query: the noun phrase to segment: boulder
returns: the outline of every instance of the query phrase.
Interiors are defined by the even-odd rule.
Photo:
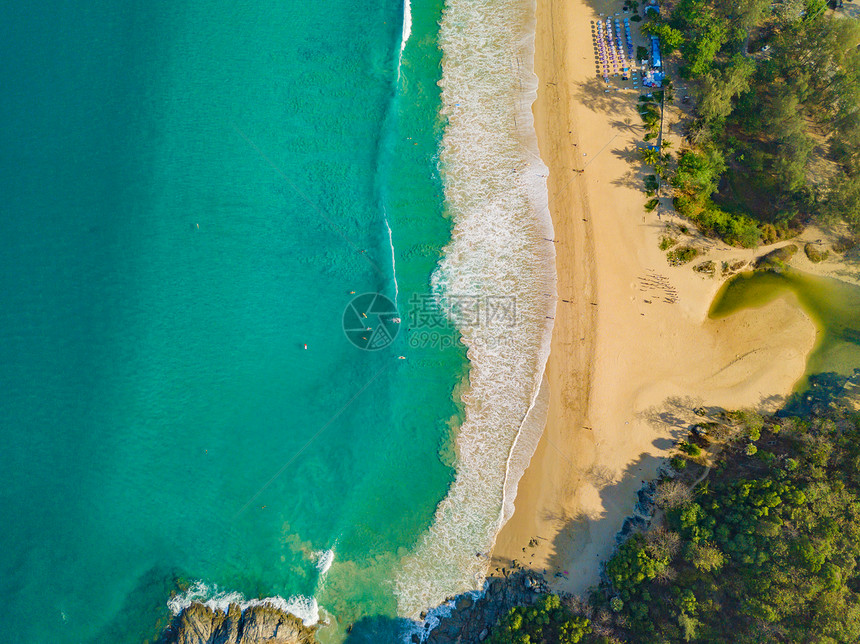
[[[180,614],[171,630],[166,635],[167,644],[312,644],[316,642],[315,635],[316,629],[305,627],[299,619],[292,615],[269,605],[249,607],[243,612],[238,604],[230,604],[226,612],[215,610],[201,603],[193,603]]]
[[[467,594],[460,597],[456,603],[456,609],[460,611],[473,607],[474,602],[471,596]]]

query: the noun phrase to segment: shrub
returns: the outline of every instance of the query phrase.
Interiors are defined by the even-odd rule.
[[[694,271],[704,275],[713,276],[716,272],[716,266],[714,262],[710,260],[702,262],[693,267]]]
[[[776,458],[775,454],[771,452],[764,450],[759,450],[756,455],[758,459],[765,463],[772,463]]]
[[[644,207],[647,212],[651,212],[656,209],[659,203],[659,199],[655,197],[651,199],[646,203]]]
[[[819,263],[825,260],[829,257],[829,251],[822,251],[815,246],[815,245],[811,243],[807,243],[804,248],[804,251],[810,261],[814,263]]]
[[[846,252],[852,249],[856,246],[856,242],[853,238],[847,237],[842,237],[837,242],[832,245],[832,249],[837,253],[841,254]]]
[[[670,251],[667,255],[668,263],[672,266],[680,266],[688,263],[694,259],[699,255],[699,250],[695,248],[687,246],[683,246]]]
[[[775,225],[770,223],[761,224],[761,236],[763,244],[771,244],[784,239],[787,239],[795,235],[797,231],[794,231],[787,226],[784,222],[780,222]]]
[[[751,456],[755,455],[757,453],[758,449],[753,443],[749,443],[746,447],[745,451],[746,455]]]
[[[788,245],[774,250],[758,258],[755,263],[755,268],[769,270],[780,270],[784,268],[785,264],[796,254],[798,247],[792,243]]]
[[[675,456],[670,459],[670,463],[671,467],[677,471],[681,471],[687,468],[687,460],[679,456]]]
[[[676,244],[677,244],[677,240],[669,236],[665,235],[661,237],[659,244],[660,251],[666,251]]]
[[[678,446],[681,451],[687,454],[692,457],[697,457],[701,455],[702,451],[700,447],[694,444],[689,443],[683,440]]]

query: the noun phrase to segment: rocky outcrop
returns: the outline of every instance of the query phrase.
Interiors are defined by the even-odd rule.
[[[475,600],[469,594],[457,597],[454,601],[454,608],[448,616],[441,619],[439,624],[429,633],[425,640],[426,644],[438,644],[471,643],[484,641],[500,617],[508,613],[513,606],[530,605],[536,602],[542,592],[547,592],[546,585],[542,578],[529,571],[518,571],[506,577],[496,577],[488,580],[484,595]]]
[[[227,611],[214,610],[201,603],[193,603],[180,614],[166,632],[164,640],[168,644],[312,644],[316,643],[315,628],[305,627],[299,619],[290,614],[268,605],[253,606],[242,611],[238,604],[230,604]]]

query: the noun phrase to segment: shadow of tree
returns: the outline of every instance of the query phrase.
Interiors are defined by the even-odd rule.
[[[629,94],[614,91],[599,78],[592,78],[580,85],[576,95],[575,100],[588,104],[590,108],[611,115],[622,117],[629,116],[632,106]]]
[[[639,152],[634,146],[624,148],[617,148],[610,151],[616,157],[629,163],[635,163],[641,166]],[[644,177],[644,167],[641,171]]]
[[[612,122],[611,124],[615,129],[624,130],[631,132],[644,132],[644,126],[640,123],[635,123],[631,117],[627,116],[622,119],[618,119]]]
[[[668,398],[660,405],[655,405],[639,413],[639,417],[644,419],[650,424],[674,438],[679,438],[693,425],[700,421],[700,417],[694,410],[701,408],[702,400],[691,396],[673,396]]]
[[[635,147],[631,147],[625,148],[617,148],[612,150],[611,154],[629,164],[630,168],[622,175],[613,179],[611,183],[616,186],[625,187],[640,191],[645,198],[644,185],[645,176],[649,174],[653,174],[652,169],[643,165],[640,161],[638,152]]]
[[[402,642],[409,632],[418,628],[418,623],[402,618],[394,618],[382,616],[365,617],[353,624],[343,643],[348,644],[376,644],[382,642]]]
[[[600,485],[598,493],[602,507],[606,509],[598,516],[589,516],[583,513],[564,519],[552,544],[550,553],[547,559],[547,569],[534,571],[551,583],[557,576],[566,577],[571,566],[586,567],[602,574],[603,558],[606,548],[594,554],[594,561],[584,561],[583,556],[593,543],[594,535],[614,534],[610,550],[632,533],[646,528],[650,522],[641,506],[643,487],[650,485],[650,479],[643,479],[643,473],[657,470],[664,462],[662,458],[643,452],[639,457],[630,463],[608,483]],[[660,449],[665,449],[675,443],[669,438],[658,438],[651,444]],[[594,481],[596,486],[606,480],[605,474],[601,474]],[[622,514],[619,519],[619,509]]]
[[[857,407],[857,403],[860,399],[860,368],[855,368],[851,377],[832,372],[827,372],[809,376],[807,386],[791,395],[783,408],[776,413],[779,417],[820,415],[837,405]]]

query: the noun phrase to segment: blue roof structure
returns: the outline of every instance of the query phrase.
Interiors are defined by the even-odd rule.
[[[652,66],[655,67],[662,67],[662,62],[659,45],[659,40],[657,36],[651,35],[651,44]]]

